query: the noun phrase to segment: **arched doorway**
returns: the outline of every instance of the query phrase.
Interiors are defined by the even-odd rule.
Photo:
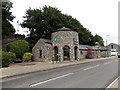
[[[68,46],[64,46],[63,49],[63,60],[70,60],[70,47]]]
[[[54,48],[54,60],[57,61],[58,61],[58,47],[56,45]]]
[[[75,60],[77,60],[77,56],[78,58],[77,53],[77,46],[74,47],[74,52]]]

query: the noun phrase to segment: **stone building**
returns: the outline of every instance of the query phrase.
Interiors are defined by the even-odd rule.
[[[41,39],[39,40],[33,48],[32,51],[33,55],[33,59],[36,61],[43,61],[50,60],[54,59],[56,61],[71,60],[71,61],[74,60],[79,60],[80,55],[79,52],[79,42],[78,33],[68,28],[63,27],[63,28],[58,29],[57,31],[52,33],[51,38],[51,40]]]
[[[52,60],[52,44],[50,40],[44,39],[40,39],[35,45],[32,49],[33,57],[34,60],[37,61],[47,61]]]
[[[64,61],[68,60],[71,61],[78,60],[86,58],[86,56],[88,53],[88,49],[90,49],[93,51],[91,52],[94,58],[105,57],[106,55],[106,48],[102,46],[94,46],[84,45],[80,45],[79,42],[78,34],[77,32],[72,30],[68,28],[62,27],[64,28],[61,28],[57,30],[51,34],[51,40],[43,39],[38,40],[38,41],[34,47],[33,47],[32,51],[33,55],[33,59],[36,61],[47,61],[51,60],[58,61]]]

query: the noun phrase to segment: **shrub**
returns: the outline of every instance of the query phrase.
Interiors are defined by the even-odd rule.
[[[9,67],[10,62],[9,55],[9,54],[3,51],[2,54],[2,67]]]
[[[16,54],[12,52],[5,52],[9,54],[10,63],[11,63],[15,62],[16,58]]]
[[[25,40],[18,40],[13,42],[12,42],[6,45],[6,50],[10,52],[14,52],[16,54],[16,58],[18,58],[22,59],[23,54],[27,51],[29,50],[29,43]]]
[[[14,62],[16,58],[16,57],[15,53],[10,52],[6,52],[2,51],[2,60],[1,64],[2,62],[2,67],[9,67],[10,63]]]
[[[24,52],[23,58],[23,62],[27,62],[31,60],[33,55],[31,54],[33,53],[26,52],[25,54]]]
[[[2,51],[0,51],[0,69],[2,66]]]

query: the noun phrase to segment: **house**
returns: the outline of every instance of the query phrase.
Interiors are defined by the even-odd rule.
[[[120,48],[120,45],[114,43],[110,43],[107,47],[108,51],[111,51],[111,55],[117,55],[118,52]]]

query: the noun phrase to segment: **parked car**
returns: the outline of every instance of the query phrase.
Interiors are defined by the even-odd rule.
[[[119,59],[120,57],[120,50],[117,55],[118,57]]]

